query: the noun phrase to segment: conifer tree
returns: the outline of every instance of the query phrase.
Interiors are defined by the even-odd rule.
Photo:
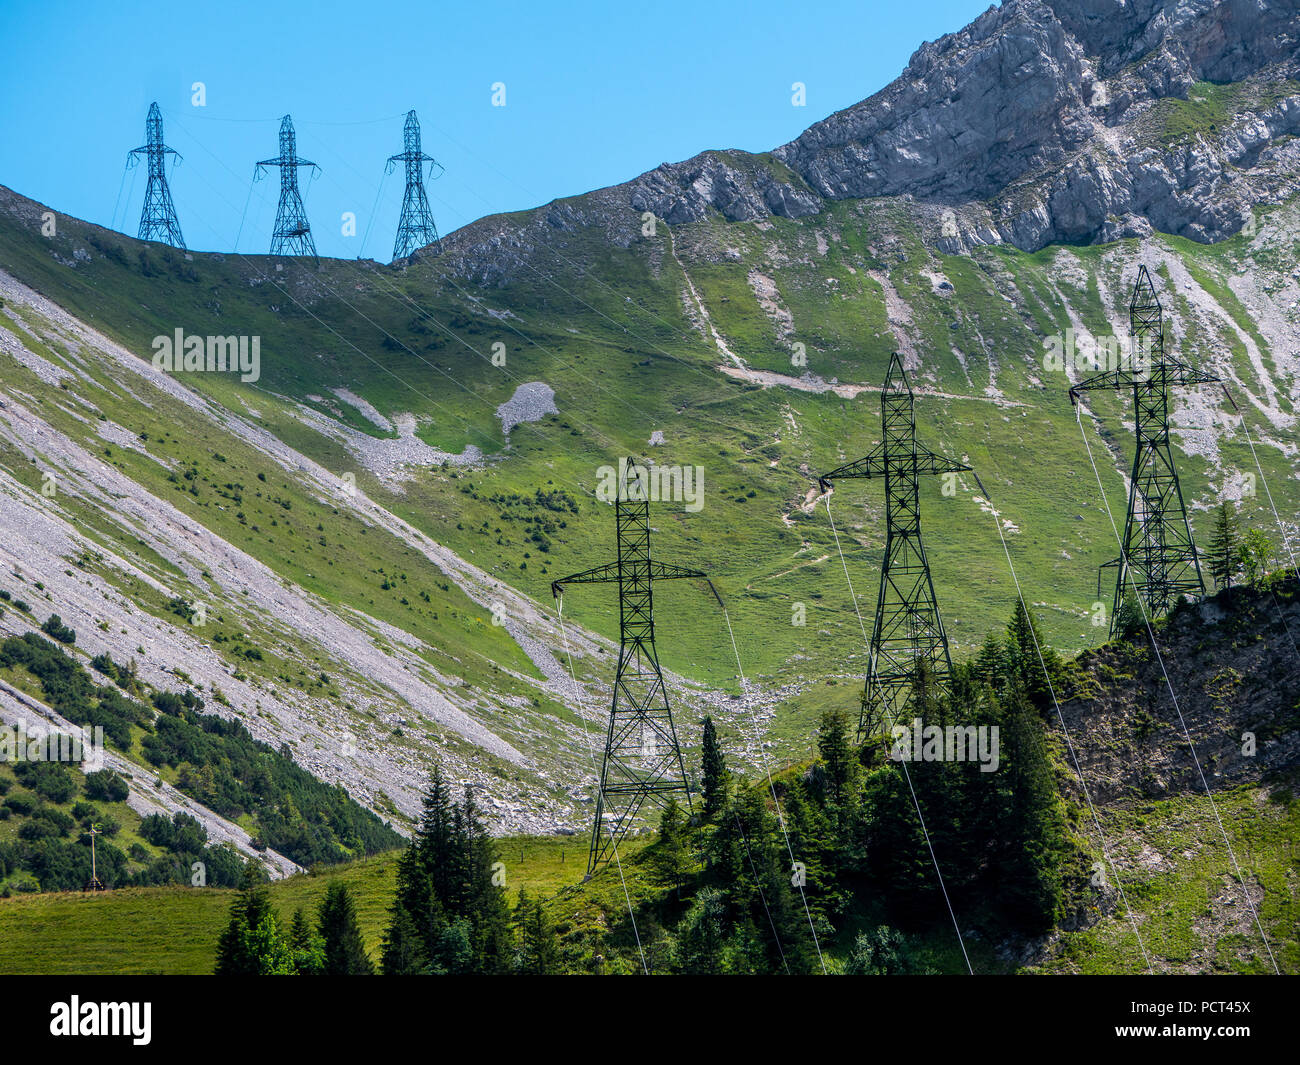
[[[318,930],[323,946],[323,974],[328,975],[371,975],[375,970],[366,952],[354,902],[348,888],[340,881],[330,881],[318,914]]]
[[[299,907],[295,911],[289,930],[288,939],[295,972],[299,975],[316,975],[322,973],[325,961],[322,942],[312,929],[303,908]]]
[[[1051,685],[1055,684],[1061,666],[1059,656],[1046,645],[1036,619],[1019,598],[1007,628],[1007,641],[1009,665],[1013,674],[1034,706],[1044,713],[1051,708]]]
[[[673,889],[675,893],[679,891],[692,865],[688,827],[681,808],[675,798],[670,798],[661,815],[658,838],[653,854],[654,867],[660,883]]]
[[[519,925],[519,945],[515,967],[517,972],[524,975],[552,975],[561,972],[561,958],[555,929],[540,899],[529,899],[525,891],[521,888],[515,914]]]
[[[410,913],[405,907],[399,905],[390,910],[390,923],[384,938],[381,955],[381,969],[384,975],[420,975],[429,972],[429,959],[427,949]]]
[[[269,965],[274,966],[276,958],[266,959],[260,955],[265,951],[275,952],[275,935],[278,931],[265,884],[265,875],[252,860],[245,864],[241,879],[240,891],[231,904],[229,921],[218,942],[216,973],[220,975],[258,975]]]
[[[832,709],[825,712],[822,716],[818,733],[817,743],[824,775],[827,801],[838,806],[848,801],[858,765],[857,759],[849,738],[849,727],[847,715],[841,710]]]
[[[382,954],[384,973],[460,972],[507,973],[513,962],[514,946],[510,912],[503,884],[497,882],[499,866],[495,847],[468,788],[461,803],[454,802],[439,770],[435,768],[425,795],[421,820],[414,838],[399,861],[396,896],[391,908]]]
[[[1222,590],[1230,587],[1241,566],[1241,542],[1235,506],[1231,501],[1224,500],[1216,510],[1214,527],[1206,554],[1208,569],[1217,589]]]
[[[1063,893],[1060,870],[1067,844],[1065,819],[1048,753],[1043,723],[1022,695],[1016,695],[1007,710],[1003,732],[1003,755],[1009,762],[1007,813],[1001,831],[1006,843],[1002,882],[998,891],[999,900],[1014,919],[1029,931],[1038,932],[1050,927],[1058,915]]]
[[[713,820],[726,804],[729,774],[711,717],[706,714],[702,723],[702,786],[703,814],[706,820]]]

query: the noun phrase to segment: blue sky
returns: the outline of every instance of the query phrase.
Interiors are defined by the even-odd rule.
[[[873,93],[898,75],[917,45],[960,28],[988,6],[988,0],[932,0],[908,4],[823,0],[809,7],[787,2],[544,5],[495,1],[455,5],[424,2],[356,3],[69,3],[56,0],[4,0],[0,29],[8,45],[0,73],[0,183],[64,212],[135,234],[145,184],[142,169],[123,175],[126,152],[143,143],[146,110],[155,99],[163,110],[167,141],[184,156],[170,184],[188,246],[200,250],[265,252],[275,212],[277,176],[251,185],[254,161],[276,155],[279,118],[293,114],[301,154],[323,168],[304,188],[314,236],[322,255],[389,259],[403,190],[399,172],[382,181],[385,158],[401,150],[402,115],[414,106],[422,122],[425,147],[446,169],[427,189],[443,234],[486,214],[520,209],[628,179],[665,161],[682,160],[706,148],[771,149],[814,122]],[[791,105],[793,82],[806,84],[806,107]],[[341,234],[344,211],[357,214],[356,236]],[[506,107],[492,107],[492,85],[504,82]],[[206,86],[206,107],[191,104],[194,82]]]

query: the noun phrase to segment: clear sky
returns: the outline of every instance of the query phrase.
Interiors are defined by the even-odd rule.
[[[403,113],[414,106],[422,122],[424,146],[446,169],[427,189],[439,228],[444,234],[486,214],[521,209],[628,179],[665,161],[679,161],[708,148],[772,149],[821,118],[866,97],[895,78],[920,43],[959,29],[990,5],[988,0],[923,0],[913,3],[764,0],[714,2],[529,4],[498,0],[451,4],[417,0],[376,3],[213,2],[0,0],[0,131],[0,182],[57,210],[135,234],[144,190],[143,168],[124,173],[125,153],[144,142],[144,120],[151,100],[162,107],[167,142],[184,156],[169,178],[185,239],[194,249],[263,253],[269,244],[278,190],[276,173],[252,185],[253,163],[276,155],[280,116],[293,114],[300,152],[323,169],[302,188],[320,254],[389,259],[403,190],[400,170],[382,181],[386,157],[401,151]],[[794,82],[806,85],[806,107],[791,104]],[[356,236],[343,236],[342,214],[357,215]],[[205,85],[206,107],[192,104],[194,82]],[[505,85],[505,107],[493,106],[493,83]]]

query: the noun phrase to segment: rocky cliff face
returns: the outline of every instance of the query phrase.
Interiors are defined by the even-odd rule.
[[[763,157],[741,152],[707,152],[681,163],[663,165],[627,183],[540,209],[522,225],[565,229],[584,224],[603,225],[617,244],[628,243],[647,210],[672,224],[700,221],[715,211],[730,222],[813,215],[834,199],[904,197],[933,228],[941,249],[956,252],[981,244],[1010,243],[1030,252],[1056,242],[1086,243],[1148,234],[1154,229],[1204,241],[1223,239],[1247,224],[1253,204],[1280,202],[1296,194],[1300,148],[1300,5],[1291,0],[1006,0],[961,31],[921,46],[897,80],[865,101],[820,121],[790,143]],[[447,245],[466,271],[494,280],[479,256],[512,244],[523,255],[529,242],[516,215],[503,231],[488,219],[454,235]]]

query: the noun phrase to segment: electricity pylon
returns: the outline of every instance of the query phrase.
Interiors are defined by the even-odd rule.
[[[260,161],[255,165],[255,180],[269,167],[280,167],[280,194],[270,251],[271,255],[309,255],[316,258],[316,250],[298,184],[297,169],[301,167],[320,168],[313,162],[296,155],[296,137],[290,114],[282,117],[279,135],[280,156]]]
[[[953,666],[922,539],[919,498],[919,477],[923,474],[954,474],[972,468],[934,453],[916,441],[913,394],[900,356],[894,353],[881,397],[882,441],[865,457],[818,478],[823,492],[841,479],[883,477],[886,503],[886,541],[858,733],[861,741],[878,725],[889,726],[914,704],[914,682],[922,661],[928,662],[931,680],[945,689]]]
[[[424,163],[429,162],[431,177],[434,166],[441,170],[441,164],[422,151],[420,127],[416,113],[413,108],[407,113],[404,128],[404,152],[389,158],[385,170],[386,174],[391,172],[397,162],[405,163],[406,188],[393,253],[393,260],[407,257],[415,250],[432,244],[436,253],[439,237],[424,187]]]
[[[558,600],[566,584],[617,583],[620,603],[620,646],[586,875],[611,858],[647,799],[663,807],[675,793],[685,793],[688,808],[694,809],[655,645],[651,587],[656,580],[691,578],[708,580],[703,572],[651,559],[648,485],[644,472],[631,458],[620,462],[615,505],[617,560],[552,582],[552,593]]]
[[[139,240],[159,241],[184,250],[185,245],[168,185],[165,170],[167,155],[173,155],[180,161],[180,154],[165,145],[161,112],[156,102],[149,107],[146,123],[146,144],[128,152],[128,169],[137,164],[142,155],[147,161],[147,184],[138,233]]]
[[[1132,582],[1150,618],[1166,615],[1182,597],[1204,595],[1204,583],[1171,450],[1169,424],[1169,387],[1218,383],[1220,378],[1191,367],[1164,349],[1162,309],[1145,264],[1139,270],[1130,301],[1130,332],[1134,349],[1128,364],[1083,380],[1070,388],[1071,403],[1077,404],[1080,392],[1131,387],[1134,399],[1136,445],[1121,554],[1100,568],[1117,567],[1110,631],[1114,637],[1127,583]]]

